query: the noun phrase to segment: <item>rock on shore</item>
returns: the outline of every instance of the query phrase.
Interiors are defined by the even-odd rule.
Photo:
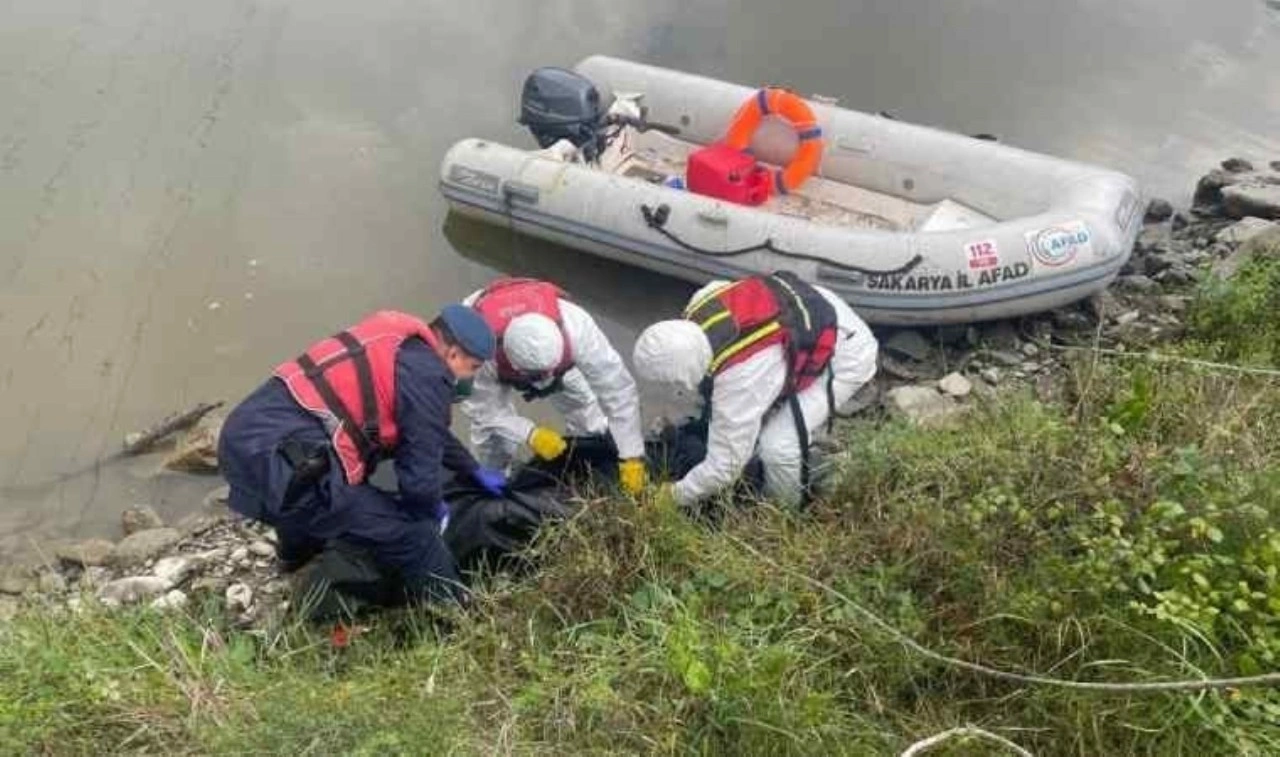
[[[226,602],[228,615],[240,625],[251,625],[286,609],[288,581],[279,574],[271,543],[275,537],[269,528],[242,520],[226,509],[223,497],[211,496],[199,517],[185,518],[181,528],[165,526],[150,508],[131,508],[123,519],[122,531],[132,531],[116,544],[101,538],[59,544],[51,553],[52,564],[32,567],[8,566],[0,570],[0,600],[4,614],[11,614],[23,600],[76,609],[83,607],[83,597],[90,596],[109,608],[145,604],[158,612],[182,611],[197,597]],[[139,511],[151,513],[143,520],[136,518]],[[140,523],[150,527],[133,530]]]

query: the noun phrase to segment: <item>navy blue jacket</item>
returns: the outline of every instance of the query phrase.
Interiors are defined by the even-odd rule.
[[[400,440],[393,457],[401,506],[419,516],[430,516],[441,499],[442,468],[461,474],[471,474],[479,464],[449,429],[455,381],[447,366],[429,346],[416,337],[405,340],[396,357],[396,420]],[[273,376],[232,411],[224,426],[219,445],[219,465],[231,488],[231,507],[238,512],[257,517],[279,511],[291,471],[276,451],[279,442],[291,437],[308,444],[327,445],[329,440],[321,421],[297,405],[282,382]],[[335,456],[332,462],[337,481],[343,478]]]

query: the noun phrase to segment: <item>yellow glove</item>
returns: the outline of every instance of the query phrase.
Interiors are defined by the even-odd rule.
[[[619,483],[623,493],[633,496],[638,495],[643,489],[647,482],[647,469],[643,459],[635,458],[620,461],[618,465]]]
[[[552,429],[537,426],[530,434],[528,441],[530,447],[536,456],[545,461],[553,460],[561,456],[567,448],[567,443],[561,435]]]

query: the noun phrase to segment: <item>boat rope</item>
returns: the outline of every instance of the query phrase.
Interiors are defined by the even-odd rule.
[[[665,226],[670,214],[670,207],[665,204],[659,205],[656,209],[643,203],[640,207],[646,225],[686,250],[711,257],[734,257],[761,251],[771,252],[785,258],[812,262],[853,273],[858,273],[869,276],[890,276],[907,274],[923,261],[923,257],[918,254],[903,265],[890,269],[874,269],[843,263],[814,255],[781,249],[776,246],[771,238],[766,238],[764,242],[749,246],[728,250],[715,250],[695,245],[681,238]]]
[[[1019,683],[1068,689],[1112,693],[1192,692],[1280,685],[1280,672],[1232,678],[1161,681],[1100,682],[1071,680],[1000,670],[966,660],[949,656],[924,646],[877,615],[835,588],[797,570],[783,566],[740,539],[730,536],[731,540],[765,564],[783,573],[799,580],[841,601],[876,628],[918,655],[946,666],[965,670],[989,677]]]

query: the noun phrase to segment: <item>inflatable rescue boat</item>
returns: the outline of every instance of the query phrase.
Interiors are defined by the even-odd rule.
[[[441,189],[454,211],[591,253],[695,282],[787,269],[840,294],[868,321],[883,324],[948,324],[1005,318],[1059,307],[1104,288],[1125,264],[1139,229],[1142,203],[1135,180],[1114,171],[1021,150],[987,139],[965,136],[837,107],[831,100],[774,87],[756,89],[609,57],[592,56],[572,69],[538,69],[524,83],[520,122],[531,130],[541,148],[531,151],[470,137],[450,147],[441,167]]]

